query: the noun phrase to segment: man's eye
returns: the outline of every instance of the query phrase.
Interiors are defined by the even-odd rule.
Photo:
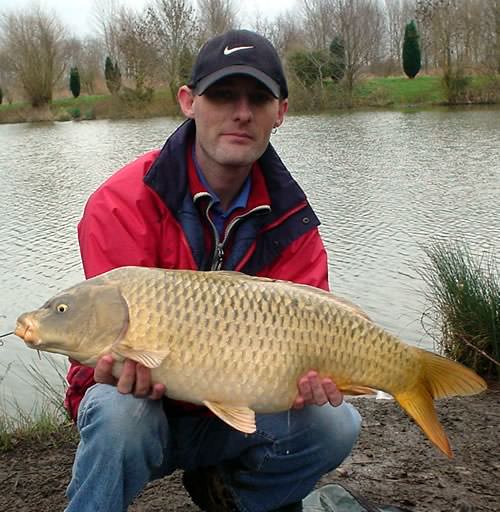
[[[250,95],[249,99],[252,104],[257,105],[261,105],[273,99],[273,96],[266,92],[262,91],[263,92],[255,92]]]
[[[234,98],[234,94],[230,90],[224,89],[215,89],[213,90],[207,91],[206,94],[207,95],[209,99],[211,99],[215,101],[229,101],[233,99]]]

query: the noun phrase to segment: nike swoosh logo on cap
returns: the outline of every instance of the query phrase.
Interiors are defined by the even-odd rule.
[[[235,52],[242,50],[254,48],[254,46],[244,46],[231,48],[231,49],[226,46],[223,53],[225,54],[223,55],[229,55]]]

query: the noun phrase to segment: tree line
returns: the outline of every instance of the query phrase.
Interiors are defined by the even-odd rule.
[[[0,20],[0,89],[4,98],[12,102],[14,91],[19,91],[36,107],[51,101],[56,87],[69,80],[73,91],[95,94],[98,84],[105,81],[111,93],[137,101],[148,101],[157,87],[166,85],[173,99],[179,86],[188,80],[194,57],[205,39],[233,28],[251,28],[271,39],[283,59],[291,82],[296,89],[320,94],[333,83],[341,86],[349,98],[356,83],[363,74],[398,75],[404,71],[409,77],[415,76],[421,66],[425,73],[440,73],[449,88],[459,87],[468,74],[497,75],[500,71],[500,0],[301,0],[292,8],[271,19],[258,15],[242,26],[235,1],[228,0],[152,0],[141,11],[122,5],[115,0],[99,0],[95,5],[93,34],[81,38],[72,36],[56,15],[39,7],[2,13]]]

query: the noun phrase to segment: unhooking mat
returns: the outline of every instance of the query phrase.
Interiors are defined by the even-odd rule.
[[[328,484],[317,489],[307,496],[303,502],[303,508],[304,512],[410,512],[406,509],[404,509],[391,505],[376,505],[370,502],[365,498],[338,484]]]

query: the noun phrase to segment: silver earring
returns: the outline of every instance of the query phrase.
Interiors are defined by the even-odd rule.
[[[272,130],[272,134],[276,134],[278,130],[277,127],[274,127]]]

